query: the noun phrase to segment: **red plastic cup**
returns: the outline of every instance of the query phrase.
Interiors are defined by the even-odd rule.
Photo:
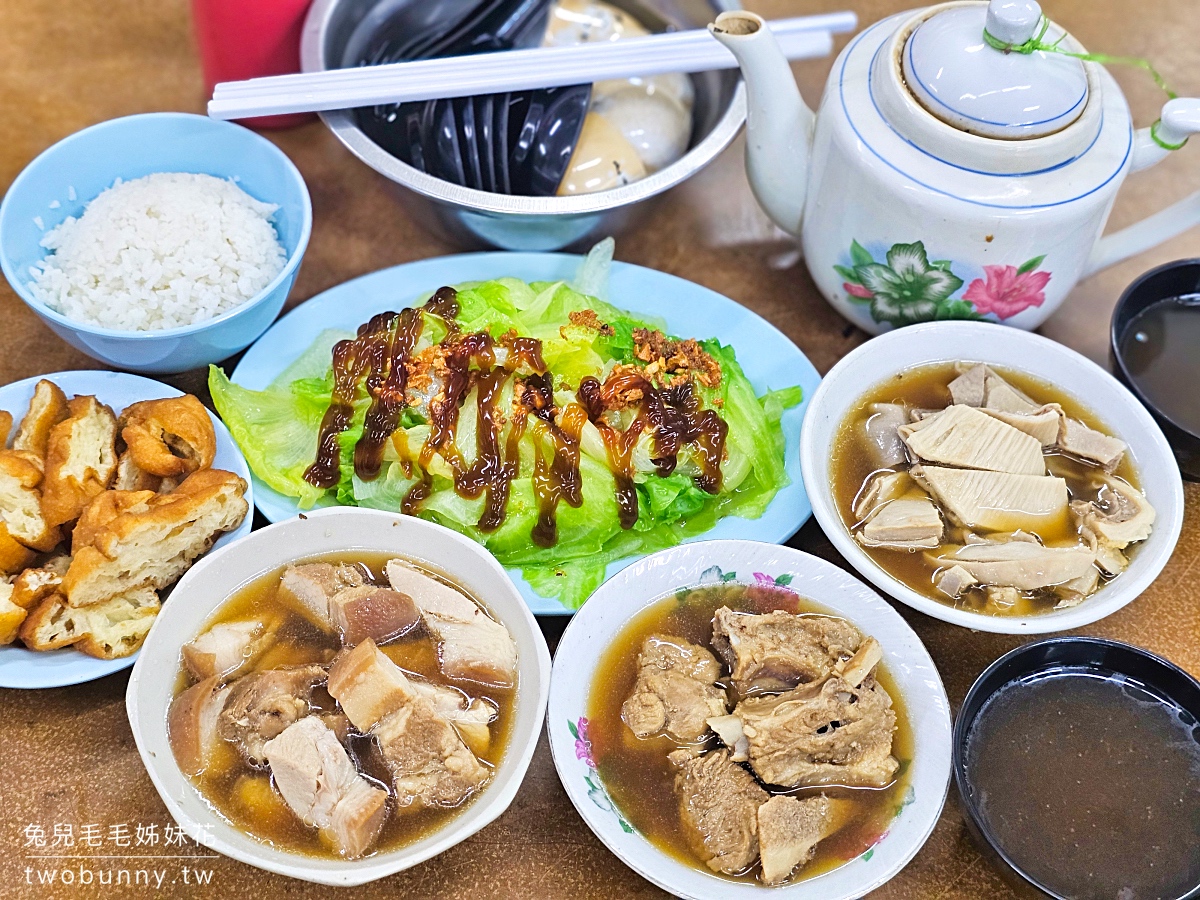
[[[300,72],[299,50],[303,23],[312,0],[192,0],[193,26],[200,54],[207,91],[210,97],[216,83]],[[243,119],[242,124],[258,128],[289,128],[315,118],[310,112]]]

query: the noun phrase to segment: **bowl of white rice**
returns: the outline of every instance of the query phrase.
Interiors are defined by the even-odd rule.
[[[224,360],[256,340],[279,314],[294,281],[311,232],[311,203],[303,178],[288,158],[272,142],[241,126],[189,114],[152,113],[111,120],[80,131],[44,151],[16,178],[0,206],[0,268],[17,294],[60,338],[112,367],[146,373],[174,373]]]

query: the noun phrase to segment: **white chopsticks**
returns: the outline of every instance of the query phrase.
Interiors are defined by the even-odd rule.
[[[260,78],[217,84],[207,109],[210,118],[233,119],[505,92],[678,72],[688,73],[737,67],[733,55],[704,29],[653,35],[624,41],[519,50]],[[822,57],[832,52],[832,34],[853,31],[858,20],[852,11],[771,21],[768,25],[788,59]]]

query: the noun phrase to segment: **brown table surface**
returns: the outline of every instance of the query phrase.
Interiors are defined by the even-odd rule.
[[[124,715],[125,674],[57,691],[0,691],[0,896],[122,895],[319,897],[330,891],[265,873],[222,857],[204,860],[104,859],[180,852],[160,842],[169,817],[141,765]],[[0,185],[6,186],[37,153],[80,128],[117,116],[156,110],[204,111],[204,96],[184,0],[23,0],[0,1]],[[743,177],[740,142],[704,172],[668,195],[648,221],[618,243],[618,257],[690,279],[727,295],[768,318],[795,341],[823,373],[867,336],[848,325],[821,299],[790,246],[756,208]],[[646,898],[664,895],[615,859],[586,828],[560,787],[543,737],[517,802],[494,825],[430,862],[357,891],[355,896]],[[456,250],[417,228],[382,178],[352,158],[322,125],[316,123],[272,136],[307,178],[314,205],[313,237],[288,306],[368,271]],[[1091,49],[1148,56],[1181,94],[1200,93],[1200,52],[1192,38],[1200,28],[1200,6],[1193,0],[1052,0],[1047,11]],[[1170,564],[1139,600],[1084,632],[1129,641],[1163,654],[1200,675],[1200,486],[1188,485],[1184,534]],[[953,793],[927,846],[876,898],[1006,898],[1012,895],[968,840]],[[1123,287],[1146,268],[1171,259],[1200,255],[1200,241],[1194,231],[1080,284],[1042,332],[1105,363],[1109,312]],[[98,366],[58,339],[0,281],[0,384],[42,373]],[[935,658],[955,709],[979,671],[1021,639],[970,632],[899,607]],[[1200,187],[1200,146],[1130,178],[1110,223],[1120,228]],[[34,853],[78,854],[87,858],[61,861],[78,869],[157,869],[166,876],[162,889],[37,885]],[[747,5],[769,17],[854,7],[865,25],[909,5],[913,0],[753,0]],[[1162,96],[1142,73],[1115,68],[1140,125],[1153,121]],[[74,826],[75,848],[39,850],[28,845],[31,825],[52,832],[56,823]],[[796,66],[805,98],[815,103],[831,61],[820,60]],[[789,544],[842,562],[812,521]],[[184,884],[183,864],[213,872],[207,888]],[[84,849],[78,840],[84,824],[100,825],[103,845]],[[165,379],[186,390],[202,390],[201,373]],[[160,843],[137,846],[137,828],[154,824]],[[547,620],[543,626],[553,645],[564,620]],[[121,847],[122,824],[133,837],[129,850]]]

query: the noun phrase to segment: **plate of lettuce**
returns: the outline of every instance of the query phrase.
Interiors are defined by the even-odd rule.
[[[784,543],[812,514],[799,469],[798,439],[806,402],[820,380],[815,368],[789,339],[758,315],[709,289],[654,270],[612,261],[612,242],[607,240],[585,257],[545,253],[476,253],[413,262],[360,277],[313,297],[274,324],[248,351],[230,376],[213,366],[208,380],[215,405],[250,465],[257,508],[272,522],[328,505],[354,505],[419,515],[468,535],[486,546],[507,569],[536,614],[566,614],[578,608],[604,580],[635,560],[684,541],[730,538]]]

